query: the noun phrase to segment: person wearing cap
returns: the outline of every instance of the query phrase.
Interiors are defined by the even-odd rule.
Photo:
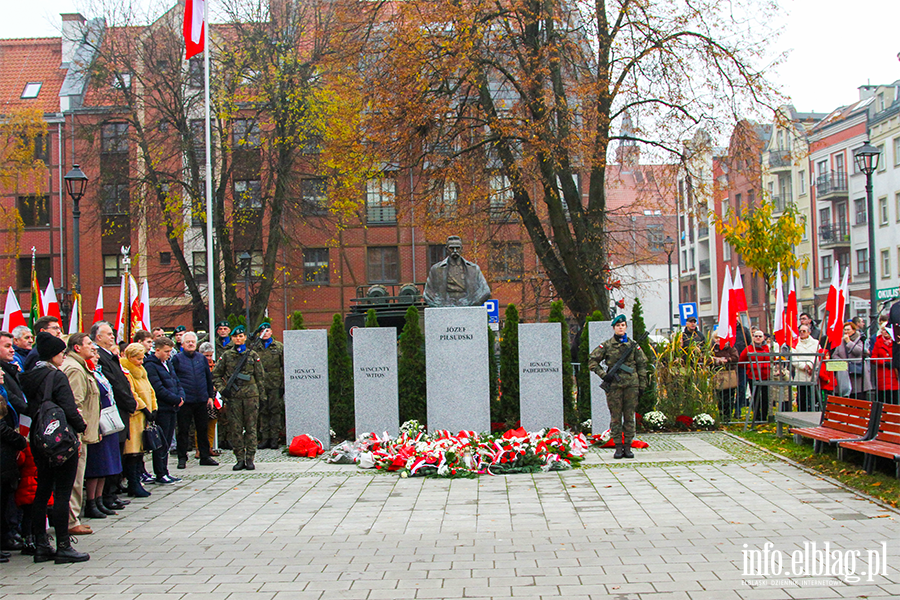
[[[244,327],[240,325],[231,331],[232,344],[217,362],[212,374],[214,386],[226,400],[229,430],[228,437],[232,445],[236,461],[233,470],[238,471],[243,469],[255,470],[254,458],[257,447],[257,426],[259,399],[265,392],[265,372],[258,354],[246,345],[247,338]],[[237,369],[244,354],[248,355],[241,369],[234,378],[232,387],[226,389],[228,383]]]
[[[703,333],[699,330],[696,317],[691,316],[686,319],[686,324],[682,334],[682,347],[685,349],[692,344],[699,346],[706,344],[706,339]]]
[[[79,457],[77,452],[60,465],[51,465],[49,459],[38,450],[34,442],[32,429],[31,449],[37,469],[37,488],[31,512],[35,546],[34,563],[53,561],[58,564],[88,561],[90,556],[86,553],[76,551],[71,544],[68,523],[70,498],[78,467]],[[78,409],[68,378],[60,369],[65,359],[66,342],[45,331],[41,331],[36,336],[35,349],[38,355],[38,360],[33,368],[25,372],[21,379],[23,392],[29,400],[29,415],[32,419],[36,417],[43,402],[53,402],[64,412],[68,425],[78,434],[84,433],[88,426]],[[45,525],[48,502],[52,493],[54,501],[49,520],[55,531],[56,551],[50,546]]]
[[[269,323],[261,324],[260,342],[256,348],[265,372],[264,391],[260,397],[258,423],[259,449],[271,448],[276,449],[280,447],[280,438],[285,426],[284,405],[284,348],[283,344],[272,338],[272,329]]]
[[[54,316],[45,316],[38,319],[34,322],[33,328],[35,332],[35,336],[42,331],[62,340],[62,330],[59,320]],[[33,346],[31,351],[26,356],[22,367],[23,371],[27,371],[33,368],[40,359],[36,346]]]
[[[174,355],[182,352],[182,338],[187,329],[184,325],[179,325],[173,330],[173,334],[174,346],[172,354]]]
[[[629,352],[618,372],[618,376],[607,393],[607,402],[611,418],[610,431],[616,446],[614,459],[634,458],[631,447],[635,432],[635,411],[641,390],[646,388],[648,383],[647,359],[639,345],[627,336],[627,322],[624,315],[617,315],[612,322],[614,333],[613,337],[605,341],[591,352],[588,364],[588,369],[603,378],[622,356]],[[600,365],[605,362],[605,368]]]
[[[218,360],[229,346],[231,343],[231,339],[230,335],[231,331],[231,327],[228,321],[221,321],[216,324],[214,345],[215,353],[215,359]]]

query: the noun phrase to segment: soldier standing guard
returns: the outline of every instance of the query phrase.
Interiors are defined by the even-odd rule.
[[[270,448],[275,449],[279,448],[280,437],[285,425],[284,408],[284,347],[282,343],[272,338],[272,331],[270,323],[262,323],[260,336],[261,342],[257,349],[265,374],[264,393],[260,396],[258,437],[260,441],[258,449]]]
[[[634,458],[631,447],[635,432],[635,409],[642,389],[646,388],[648,379],[646,357],[638,344],[627,337],[627,323],[624,315],[619,315],[613,320],[614,336],[601,344],[591,352],[588,364],[588,368],[602,378],[607,377],[607,371],[615,365],[621,357],[630,351],[629,355],[623,362],[607,394],[607,400],[611,421],[610,430],[616,446],[614,459]],[[599,364],[605,361],[606,365],[605,371]]]
[[[257,422],[260,396],[264,391],[265,373],[257,353],[246,346],[246,337],[245,328],[240,325],[231,331],[232,344],[217,362],[213,372],[213,383],[222,396],[227,398],[227,408],[229,415],[229,436],[236,460],[233,470],[238,471],[243,469],[255,470],[254,459],[257,443]],[[245,353],[247,358],[239,372],[235,373]],[[233,379],[232,386],[227,385]]]

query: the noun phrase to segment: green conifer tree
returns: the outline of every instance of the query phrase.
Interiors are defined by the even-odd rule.
[[[364,327],[379,327],[378,318],[377,320],[376,312],[374,308],[370,308],[367,312]]]
[[[425,425],[427,417],[426,396],[426,380],[424,342],[424,337],[419,326],[419,313],[415,307],[411,306],[407,309],[405,319],[406,321],[399,340],[398,378],[399,396],[399,411],[401,423],[414,419]]]
[[[562,300],[551,302],[551,307],[548,321],[561,323],[561,348],[563,376],[563,383],[564,421],[569,427],[574,428],[578,425],[574,393],[573,367],[571,361],[568,325],[564,315],[564,304]]]
[[[495,331],[489,327],[488,330],[488,347],[489,367],[490,389],[490,417],[492,423],[498,423],[502,420],[499,399],[499,372],[496,347],[497,347],[496,339],[497,335]]]
[[[347,336],[340,313],[333,316],[333,322],[328,334],[329,384],[329,395],[330,417],[331,426],[339,437],[349,438],[355,426],[354,405],[354,389],[351,357],[348,351]]]
[[[648,369],[649,385],[643,390],[641,395],[638,399],[636,410],[641,415],[654,409],[656,401],[655,372],[655,354],[653,353],[649,339],[644,339],[640,343],[640,347],[647,359],[648,363]],[[635,340],[641,339],[647,330],[643,315],[642,305],[638,297],[635,300],[632,311],[632,331]]]
[[[592,350],[589,341],[589,330],[588,323],[594,321],[600,321],[604,319],[602,313],[598,310],[587,317],[581,335],[579,349],[580,367],[577,380],[578,386],[578,424],[590,418],[592,414],[591,407],[590,373],[587,367],[590,354]]]
[[[500,364],[501,418],[511,428],[519,419],[520,412],[518,334],[519,315],[515,304],[508,304],[505,313],[505,319],[500,347]]]
[[[291,316],[291,330],[305,330],[306,328],[301,310],[294,310]]]

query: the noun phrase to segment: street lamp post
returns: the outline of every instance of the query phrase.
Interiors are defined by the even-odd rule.
[[[74,164],[72,169],[64,177],[64,181],[66,190],[73,202],[73,208],[72,212],[73,218],[73,257],[75,281],[75,289],[76,293],[80,293],[80,231],[79,227],[80,213],[80,208],[79,203],[84,194],[88,179],[80,168],[78,164]]]
[[[875,233],[874,224],[875,216],[873,204],[873,193],[872,176],[878,165],[880,154],[879,150],[867,141],[862,147],[854,151],[854,159],[859,170],[866,175],[866,186],[868,225],[869,280],[870,294],[870,306],[869,310],[870,328],[870,336],[874,336],[877,332],[877,303],[875,245]]]
[[[667,255],[668,279],[667,288],[668,286],[668,300],[669,306],[667,320],[668,328],[671,333],[672,328],[673,306],[672,281],[672,262],[671,260],[672,254],[675,248],[675,242],[668,234],[662,244],[663,248]]]
[[[249,335],[250,325],[249,317],[250,315],[250,306],[249,287],[251,263],[251,255],[245,251],[239,257],[241,267],[244,272],[245,292],[245,325]]]

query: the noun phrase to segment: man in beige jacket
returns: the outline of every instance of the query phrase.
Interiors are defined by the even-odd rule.
[[[85,432],[79,435],[81,443],[78,466],[69,504],[69,533],[79,535],[94,533],[90,527],[80,522],[80,515],[83,503],[84,480],[87,452],[87,444],[99,443],[100,394],[96,381],[87,363],[93,356],[93,344],[89,336],[83,333],[75,333],[69,337],[67,345],[67,355],[61,367],[67,377],[76,401],[76,405],[87,425]]]

